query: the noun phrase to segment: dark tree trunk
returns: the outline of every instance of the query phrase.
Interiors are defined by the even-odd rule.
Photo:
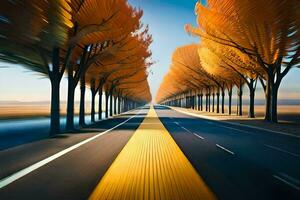
[[[72,76],[73,76],[73,70],[71,69],[69,69],[68,83],[68,87],[67,108],[67,119],[66,128],[69,132],[70,131],[74,130],[74,99],[75,87],[74,80]]]
[[[95,121],[95,98],[96,94],[95,89],[91,89],[91,122],[94,123]]]
[[[109,104],[108,100],[109,102],[109,95],[107,91],[105,93],[105,118],[108,118],[109,111],[108,110]]]
[[[208,94],[209,93],[205,94],[206,98],[205,100],[206,106],[205,110],[207,113],[208,109]]]
[[[255,113],[254,109],[255,101],[255,94],[254,81],[251,80],[249,86],[249,94],[250,92],[249,97],[250,98],[249,101],[250,99],[249,106],[248,117],[251,118],[255,118]]]
[[[217,113],[221,112],[220,111],[220,108],[219,110],[220,106],[220,94],[218,89],[217,98]]]
[[[60,131],[60,80],[58,79],[52,79],[51,82],[51,112],[50,131],[50,135],[54,135],[59,133]]]
[[[112,92],[110,92],[110,105],[109,110],[110,108],[109,112],[110,110],[109,115],[109,116],[113,116],[113,99]]]
[[[222,109],[222,114],[226,113],[225,112],[225,92],[222,88],[222,106],[221,111]]]
[[[118,114],[117,113],[117,96],[114,96],[114,115]]]
[[[199,107],[201,106],[200,103],[200,97],[201,99],[200,94],[197,95],[198,99],[198,103],[197,101],[198,105],[197,108],[199,112],[201,108]]]
[[[102,108],[102,98],[103,94],[102,91],[102,87],[100,87],[98,94],[99,92],[99,100],[98,115],[98,119],[101,120],[102,118],[102,111],[103,113]]]
[[[80,83],[80,103],[79,120],[79,125],[82,127],[86,126],[85,125],[85,89],[86,91],[85,82],[85,76],[84,74],[81,78]]]
[[[239,101],[238,111],[238,115],[241,116],[243,115],[243,106],[242,102],[243,90],[242,86],[240,86],[238,94],[239,98],[238,103]]]
[[[212,93],[212,112],[215,112],[215,93]]]
[[[121,106],[122,100],[120,96],[118,96],[118,114],[122,113],[121,112]]]
[[[271,87],[273,80],[272,75],[269,74],[267,77],[266,83],[265,100],[265,120],[267,121],[271,121]]]
[[[232,113],[232,89],[231,87],[228,91],[229,100],[228,105],[228,114],[231,115]]]
[[[210,113],[211,111],[211,94],[209,90],[208,99],[208,107]]]
[[[200,97],[200,103],[201,101],[200,106],[200,110],[203,111],[203,94],[201,94]]]
[[[277,123],[278,121],[277,108],[278,94],[278,90],[279,86],[276,84],[275,83],[272,87],[272,88],[271,92],[272,90],[271,101],[272,99],[271,106],[271,111],[272,115],[271,116],[271,120],[273,123]]]
[[[236,106],[236,115],[239,115],[239,97],[238,99],[239,95],[239,91],[237,89],[237,93]]]

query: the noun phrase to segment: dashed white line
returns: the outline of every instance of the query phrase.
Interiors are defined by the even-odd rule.
[[[234,155],[234,152],[233,152],[222,146],[218,144],[216,144],[217,147],[225,151],[226,152],[231,154]]]
[[[239,129],[226,126],[220,125],[218,126],[222,127],[233,130],[246,133],[249,134],[253,134],[251,132]]]
[[[190,133],[203,140],[205,139],[203,137],[191,132],[191,131],[182,126],[180,126],[182,129]]]
[[[177,122],[173,122],[176,124],[179,126],[179,123]]]
[[[278,147],[276,147],[271,145],[267,145],[265,144],[266,147],[279,151],[293,156],[299,158],[300,158],[300,155],[287,151]]]
[[[190,133],[191,133],[191,131],[182,126],[181,127],[181,128]]]
[[[139,112],[135,115],[129,118],[123,122],[111,128],[92,137],[80,142],[57,153],[34,164],[19,171],[18,171],[11,175],[0,180],[0,189],[23,177],[32,172],[47,164],[56,159],[66,154],[95,139],[113,130],[126,123],[130,120],[138,115],[141,111],[140,109]]]
[[[205,139],[201,136],[197,134],[194,133],[192,134],[199,138],[203,140]]]
[[[293,188],[299,191],[300,191],[300,181],[296,179],[285,174],[279,174],[282,176],[277,175],[273,175],[273,177],[277,179],[278,180],[279,180]]]

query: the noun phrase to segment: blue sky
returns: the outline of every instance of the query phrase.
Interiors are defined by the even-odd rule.
[[[153,60],[157,62],[154,66],[151,67],[151,73],[149,76],[149,83],[151,87],[151,91],[154,99],[157,90],[165,74],[168,70],[170,64],[172,52],[179,46],[199,42],[199,39],[188,35],[184,30],[184,25],[187,23],[196,24],[196,18],[194,12],[194,6],[197,0],[166,0],[162,1],[156,0],[128,0],[131,4],[144,10],[143,22],[149,25],[154,41],[151,47],[153,54]],[[8,100],[27,101],[49,101],[50,97],[50,81],[19,66],[9,66],[9,68],[1,68],[1,66],[8,66],[8,64],[0,63],[0,101]],[[300,89],[299,85],[300,69],[294,69],[283,80],[280,91],[279,98],[300,98]],[[67,83],[66,78],[63,78],[61,86],[61,100],[66,100],[67,88]],[[258,99],[263,97],[261,92],[257,95]],[[79,99],[79,93],[77,89],[76,97]],[[87,93],[87,100],[91,96]]]
[[[194,12],[194,6],[197,1],[195,0],[166,0],[162,1],[156,0],[129,0],[132,4],[138,7],[141,7],[144,11],[143,22],[150,25],[150,32],[152,33],[154,41],[151,47],[153,55],[153,59],[158,62],[153,66],[151,70],[154,73],[149,75],[149,82],[151,86],[151,92],[154,98],[163,78],[167,71],[170,64],[171,56],[176,47],[199,41],[199,39],[188,35],[184,30],[184,25],[188,23],[196,24],[196,20]]]

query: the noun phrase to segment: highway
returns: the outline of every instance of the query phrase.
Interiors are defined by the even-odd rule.
[[[82,199],[87,199],[101,178],[142,121],[147,113],[149,109],[141,109],[121,116],[116,118],[103,121],[87,129],[86,133],[63,135],[54,138],[42,140],[1,151],[0,152],[0,176],[2,180],[0,182],[0,199]],[[80,146],[76,147],[71,151],[60,156],[54,159],[50,157],[58,154],[66,149],[78,144],[81,142],[101,134],[104,134]],[[17,173],[26,168],[31,172],[19,178]],[[38,164],[42,161],[50,158],[50,162],[43,165],[36,169],[33,165]],[[5,186],[2,186],[6,183],[5,178],[11,178],[10,175],[18,179]]]
[[[162,106],[157,106],[156,109],[160,119],[167,129],[171,134],[176,142],[202,177],[219,199],[277,199],[300,199],[300,139],[284,135],[276,134],[265,131],[253,129],[236,125],[225,124],[220,122],[192,117],[175,111]]]
[[[173,110],[164,106],[155,106],[155,115],[147,106],[121,116],[98,123],[85,129],[81,134],[65,134],[53,138],[41,140],[0,151],[0,199],[88,199],[96,188],[103,188],[103,182],[109,184],[110,178],[103,178],[119,174],[130,177],[146,176],[145,180],[153,173],[169,173],[173,170],[166,170],[169,164],[156,165],[155,171],[144,175],[138,172],[134,174],[130,169],[121,167],[126,160],[130,160],[134,165],[133,169],[140,169],[139,163],[148,163],[140,161],[135,163],[132,156],[149,158],[152,164],[165,160],[156,161],[148,155],[158,155],[162,148],[154,147],[155,143],[148,143],[152,134],[170,134],[179,147],[177,151],[170,151],[166,158],[174,158],[182,151],[186,158],[185,165],[189,166],[189,161],[198,174],[191,175],[191,180],[189,188],[199,185],[207,185],[205,190],[207,194],[213,193],[217,199],[232,200],[264,199],[287,200],[300,199],[300,139],[242,126],[225,124],[221,122],[193,117]],[[169,138],[167,143],[160,139],[160,147],[164,145],[174,145]],[[170,188],[172,193],[174,185],[165,183],[164,187]],[[145,145],[153,144],[147,155]],[[136,141],[142,151],[137,151],[135,145]],[[123,183],[134,184],[130,178]],[[162,180],[158,178],[154,183],[158,184]],[[137,134],[144,134],[145,136],[138,138]],[[175,163],[174,169],[181,165]],[[199,174],[200,179],[194,178]],[[189,200],[188,196],[181,196]],[[161,122],[163,126],[157,124]],[[156,166],[165,166],[160,168]],[[213,199],[213,195],[209,195]]]

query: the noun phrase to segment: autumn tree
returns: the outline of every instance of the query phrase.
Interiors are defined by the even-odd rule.
[[[202,5],[199,1],[196,5],[197,20],[199,27],[194,28],[189,25],[185,28],[190,32],[201,37],[235,49],[247,56],[249,60],[253,60],[257,62],[259,67],[265,73],[259,77],[266,81],[265,87],[266,101],[266,120],[274,122],[277,122],[277,100],[278,90],[281,82],[291,68],[299,66],[300,47],[299,45],[299,9],[300,5],[298,1],[294,0],[287,1],[273,0],[244,1],[240,0],[227,0],[223,1],[207,0],[207,6]]]
[[[70,52],[66,47],[67,46],[68,38],[76,32],[76,26],[73,25],[72,18],[72,9],[68,1],[60,1],[56,0],[44,1],[14,1],[3,0],[0,4],[1,21],[0,26],[1,59],[7,62],[18,63],[28,68],[33,71],[38,72],[48,77],[51,83],[51,117],[50,134],[58,133],[60,128],[59,101],[59,94],[60,82],[69,60]]]

